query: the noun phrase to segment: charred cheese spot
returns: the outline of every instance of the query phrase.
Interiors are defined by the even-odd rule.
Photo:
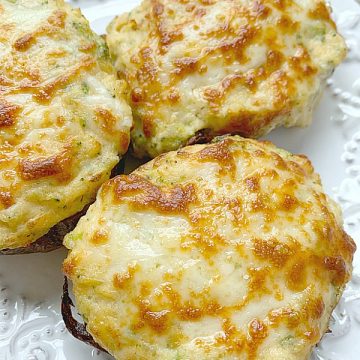
[[[336,26],[332,19],[331,19],[329,10],[327,6],[324,2],[318,1],[316,4],[315,8],[309,11],[309,16],[314,19],[324,21],[330,24],[335,28],[336,28]]]
[[[245,178],[245,183],[250,192],[258,192],[260,190],[259,179],[258,177],[252,176],[246,179]]]
[[[130,265],[127,270],[126,272],[119,274],[120,273],[115,273],[113,277],[113,284],[115,288],[119,289],[123,289],[127,286],[131,284],[130,283],[133,279],[135,274],[139,268],[140,267],[136,264],[134,265]]]
[[[35,41],[35,38],[33,34],[25,34],[25,35],[15,41],[14,46],[15,49],[19,51],[24,51],[28,49]]]
[[[95,111],[97,118],[101,124],[101,126],[104,130],[110,134],[112,134],[115,132],[117,123],[118,123],[118,120],[109,110],[105,109],[98,109]]]
[[[167,326],[168,317],[169,311],[165,310],[157,312],[150,310],[147,301],[139,300],[138,306],[139,308],[139,315],[140,319],[138,323],[133,327],[133,330],[137,330],[141,329],[145,325],[149,326],[154,332],[161,334],[166,330]]]
[[[0,189],[0,202],[3,206],[3,207],[7,208],[14,204],[14,199],[11,191],[7,191],[4,189]]]
[[[35,100],[41,103],[47,103],[51,101],[57,91],[65,87],[70,83],[75,80],[76,76],[80,74],[82,70],[88,70],[95,65],[94,59],[91,56],[80,59],[80,63],[66,74],[62,75],[61,76],[42,87],[38,88],[34,96]]]
[[[63,264],[63,273],[69,277],[73,276],[80,261],[81,261],[80,257],[73,257],[70,259],[66,259]]]
[[[20,111],[20,106],[6,102],[7,101],[0,100],[0,128],[3,127],[8,127],[14,125]]]
[[[281,201],[281,205],[280,205],[285,211],[289,211],[295,209],[298,204],[298,200],[293,196],[289,194],[285,194],[284,193],[283,198]]]
[[[299,77],[302,77],[309,78],[317,73],[317,69],[311,64],[311,60],[309,54],[305,48],[301,47],[298,51],[294,56],[290,58],[290,64],[296,71]]]
[[[218,344],[224,344],[229,352],[242,352],[243,350],[246,346],[245,334],[238,331],[236,327],[236,326],[233,325],[229,319],[224,319],[222,328],[224,332],[224,336],[216,338]]]
[[[119,145],[120,153],[125,154],[127,151],[129,147],[130,143],[130,137],[127,131],[117,131],[117,135],[119,139]]]
[[[252,359],[256,359],[257,351],[260,345],[268,335],[268,332],[267,327],[263,322],[256,319],[255,319],[250,322],[248,333],[249,331],[248,348],[249,346],[248,355],[249,360]]]
[[[253,5],[253,9],[252,9],[255,16],[261,19],[265,19],[270,15],[272,10],[261,1],[259,1],[255,0]]]
[[[163,21],[164,11],[164,5],[157,1],[152,1],[152,11],[154,16],[156,29],[159,36],[160,46],[161,51],[166,51],[166,46],[175,41],[180,40],[184,37],[181,31],[168,31]]]
[[[71,149],[65,149],[62,153],[54,155],[50,157],[46,158],[43,157],[35,159],[26,159],[20,160],[19,165],[20,176],[24,180],[37,180],[45,177],[57,175],[62,181],[70,180],[71,174],[70,175],[72,159]]]
[[[162,191],[159,187],[154,185],[144,178],[135,175],[121,176],[113,180],[114,188],[114,195],[117,202],[128,201],[134,209],[153,209],[167,213],[183,213],[188,210],[188,206],[196,201],[195,190],[195,186],[192,184],[187,184],[182,187],[178,186]]]
[[[284,14],[285,15],[281,15],[277,22],[277,23],[282,30],[282,31],[286,33],[290,33],[290,34],[295,32],[298,31],[300,25],[299,22],[292,20],[288,15]]]
[[[205,4],[198,0],[181,1],[175,2],[168,0],[143,0],[142,4],[129,13],[115,18],[108,28],[107,41],[118,71],[129,82],[135,121],[132,137],[135,154],[140,157],[147,156],[154,157],[162,153],[181,147],[199,131],[209,129],[215,135],[234,133],[249,137],[259,137],[279,126],[305,126],[309,124],[316,101],[321,95],[326,79],[346,55],[346,43],[337,33],[328,8],[323,0],[313,2],[264,0],[251,2],[242,0],[211,1]]]
[[[103,39],[92,32],[87,21],[80,12],[62,0],[17,0],[1,2],[0,21],[0,128],[1,132],[0,157],[0,250],[26,247],[45,235],[57,224],[79,212],[94,199],[101,184],[109,178],[111,171],[128,148],[132,123],[131,110],[126,101],[128,90],[124,81],[117,80],[116,72],[111,63],[106,45]],[[68,226],[62,226],[62,234]],[[54,241],[49,234],[49,243]]]
[[[330,315],[351,274],[354,243],[344,231],[336,204],[324,194],[319,178],[306,157],[293,155],[269,143],[231,136],[214,139],[212,144],[190,146],[162,155],[127,175],[118,176],[104,184],[95,202],[73,232],[65,237],[65,245],[71,250],[63,268],[73,282],[79,312],[83,315],[94,338],[117,359],[132,359],[135,353],[138,358],[174,360],[180,353],[183,358],[216,359],[261,359],[270,353],[275,358],[282,356],[301,360],[308,357],[313,347],[327,330]],[[106,229],[106,241],[102,242],[98,229]]]
[[[109,236],[106,230],[100,229],[102,230],[97,230],[93,235],[91,239],[91,242],[96,245],[100,245],[104,244],[108,241],[109,237]]]
[[[235,176],[236,166],[235,161],[230,149],[229,148],[231,145],[231,140],[226,140],[210,146],[200,151],[197,158],[201,161],[208,161],[212,162],[213,161],[217,162],[220,166],[222,168],[231,176]]]
[[[60,10],[56,10],[53,15],[48,18],[47,24],[42,26],[32,33],[25,34],[16,40],[13,46],[18,51],[25,51],[29,49],[35,43],[38,36],[50,35],[53,34],[60,29],[64,28],[66,15],[66,12]]]
[[[288,288],[294,291],[300,291],[304,290],[307,285],[306,270],[307,264],[303,261],[301,260],[290,266],[289,270],[287,270],[286,277],[286,284]]]
[[[142,89],[140,88],[134,88],[131,93],[131,99],[134,103],[138,103],[138,102],[142,101],[143,97]]]
[[[151,115],[149,116],[145,116],[144,119],[142,127],[143,132],[145,137],[147,138],[151,137],[153,132],[154,126],[153,119]]]
[[[170,89],[168,96],[168,98],[171,102],[175,103],[180,100],[180,95],[176,89]]]
[[[346,265],[346,264],[343,258],[339,256],[335,256],[337,257],[325,257],[324,260],[324,265],[326,269],[330,271],[333,275],[332,274],[332,278],[335,284],[338,285],[346,281],[347,276]]]
[[[258,258],[263,259],[270,262],[274,266],[280,267],[284,266],[288,259],[294,254],[294,250],[293,250],[287,245],[280,242],[276,239],[262,240],[264,239],[254,239],[253,244],[254,242],[254,253]]]
[[[174,62],[176,69],[174,70],[175,74],[181,75],[185,73],[190,73],[197,70],[198,68],[198,58],[193,58],[188,57],[184,58],[176,59]]]

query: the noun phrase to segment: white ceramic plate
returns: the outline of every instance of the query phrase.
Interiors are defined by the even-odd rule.
[[[359,0],[333,0],[332,4],[339,29],[346,38],[350,51],[347,60],[338,69],[328,84],[326,92],[318,109],[312,126],[306,129],[280,129],[273,132],[268,138],[279,146],[296,153],[304,153],[309,157],[322,177],[325,188],[343,207],[346,230],[350,233],[360,246],[360,11]],[[49,254],[20,255],[0,258],[0,360],[85,360],[94,359],[103,360],[111,358],[72,338],[65,328],[60,315],[60,302],[62,283],[61,264],[66,254],[64,250],[59,250]],[[355,257],[353,279],[347,288],[341,302],[333,314],[332,333],[325,336],[320,345],[313,351],[313,360],[360,360],[360,252]],[[135,0],[99,1],[95,0],[79,0],[71,2],[83,9],[84,14],[88,17],[94,30],[103,34],[107,24],[115,15],[128,10],[139,2]]]

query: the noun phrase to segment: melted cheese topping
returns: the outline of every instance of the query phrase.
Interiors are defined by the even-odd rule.
[[[119,160],[119,154],[126,152],[129,142],[129,135],[132,122],[131,110],[124,100],[125,85],[115,79],[115,72],[110,62],[107,48],[103,40],[91,32],[88,23],[82,16],[79,10],[72,9],[61,0],[18,0],[14,1],[2,1],[0,5],[0,249],[26,246],[48,232],[55,224],[79,211],[94,198],[98,188],[109,176],[111,170]]]
[[[306,157],[292,155],[270,144],[230,136],[208,145],[196,145],[163,155],[135,170],[132,174],[116,177],[102,186],[96,201],[74,231],[66,236],[65,245],[71,250],[63,269],[73,282],[77,305],[96,341],[119,360],[148,359],[223,359],[272,360],[305,359],[327,329],[329,318],[351,273],[354,242],[343,230],[340,209],[323,192],[320,180]]]
[[[144,0],[142,4],[131,12],[118,17],[109,25],[107,39],[110,50],[116,59],[116,67],[120,76],[127,80],[131,88],[131,105],[134,113],[135,127],[131,134],[135,152],[138,156],[149,155],[153,157],[161,153],[179,148],[199,130],[209,129],[216,134],[237,133],[247,137],[258,137],[278,126],[306,126],[311,120],[312,111],[322,92],[324,81],[345,56],[346,48],[344,41],[338,33],[323,0],[259,0],[255,1],[233,0]]]

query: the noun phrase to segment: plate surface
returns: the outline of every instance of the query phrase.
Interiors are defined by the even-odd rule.
[[[360,0],[333,0],[332,4],[339,29],[346,39],[350,50],[347,60],[336,71],[333,77],[329,80],[325,94],[316,112],[313,125],[306,129],[278,129],[267,137],[277,145],[295,153],[302,153],[308,156],[321,176],[326,191],[342,205],[346,230],[355,239],[360,249],[360,9]],[[110,360],[111,358],[74,339],[66,330],[60,315],[60,300],[63,278],[61,272],[61,264],[66,255],[65,250],[59,250],[49,254],[20,255],[0,258],[0,360]],[[325,336],[319,346],[314,349],[312,360],[360,360],[360,252],[355,255],[353,279],[348,286],[340,303],[334,313],[331,325],[332,333]],[[97,0],[79,0],[71,2],[83,9],[94,30],[102,35],[107,24],[115,15],[129,10],[137,4],[138,0],[101,1]]]

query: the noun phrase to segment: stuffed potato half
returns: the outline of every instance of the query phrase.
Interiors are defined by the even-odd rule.
[[[64,264],[65,274],[72,280],[77,307],[95,341],[118,359],[164,359],[284,360],[307,359],[313,347],[327,330],[331,312],[337,303],[351,274],[355,243],[344,231],[339,207],[324,194],[319,177],[306,157],[293,155],[270,144],[236,137],[224,137],[211,144],[191,146],[162,155],[128,175],[118,176],[103,185],[95,202],[73,231],[65,237],[65,246],[71,250]]]
[[[119,157],[127,151],[132,120],[131,110],[125,100],[127,90],[124,82],[116,80],[116,74],[109,57],[108,49],[103,39],[92,32],[87,21],[78,9],[74,9],[61,0],[1,0],[0,5],[0,250],[13,249],[4,252],[26,251],[41,237],[43,246],[33,246],[35,250],[50,250],[52,242],[59,244],[59,239],[73,222],[73,217],[63,225],[59,223],[80,211],[93,200],[100,185],[109,178],[111,170],[119,162]],[[43,238],[56,225],[47,240]]]

